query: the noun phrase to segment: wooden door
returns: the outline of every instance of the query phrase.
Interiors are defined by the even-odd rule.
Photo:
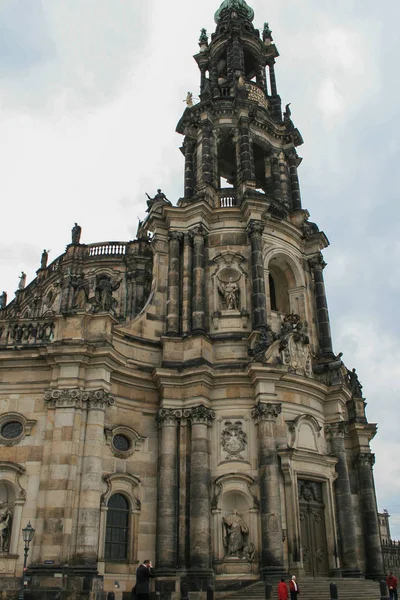
[[[307,575],[312,577],[325,576],[329,575],[329,568],[325,521],[325,508],[322,498],[322,483],[303,480],[299,480],[299,499],[301,542],[304,568]]]

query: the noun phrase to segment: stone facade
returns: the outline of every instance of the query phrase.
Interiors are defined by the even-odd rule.
[[[201,75],[200,103],[189,102],[176,130],[184,136],[184,195],[174,206],[160,190],[148,203],[148,213],[134,241],[82,245],[80,227],[75,225],[65,253],[49,265],[44,258],[35,280],[17,291],[15,299],[0,309],[0,491],[1,511],[0,589],[14,589],[24,561],[21,529],[29,520],[36,531],[29,556],[30,598],[55,597],[61,589],[65,598],[101,597],[100,591],[115,591],[117,599],[133,586],[135,569],[146,556],[155,560],[158,586],[162,598],[178,598],[180,584],[192,591],[204,591],[210,583],[224,590],[237,580],[273,579],[283,574],[381,577],[383,569],[370,444],[377,427],[367,422],[363,395],[355,370],[349,371],[333,350],[323,275],[325,265],[321,252],[329,242],[302,207],[297,170],[301,161],[295,149],[303,142],[287,107],[283,115],[273,67],[279,54],[267,25],[261,33],[253,27],[253,13],[244,1],[225,0],[216,16],[217,28],[210,40],[203,30],[196,59]]]

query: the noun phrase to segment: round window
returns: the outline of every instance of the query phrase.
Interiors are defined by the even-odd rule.
[[[14,439],[19,437],[23,432],[23,426],[21,422],[17,421],[11,421],[4,424],[1,429],[1,434],[3,438],[8,439]]]
[[[113,444],[115,448],[117,450],[125,452],[129,450],[131,446],[131,442],[129,438],[124,435],[120,434],[118,434],[113,437]]]

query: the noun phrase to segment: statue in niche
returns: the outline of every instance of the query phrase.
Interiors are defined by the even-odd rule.
[[[10,539],[11,535],[11,528],[12,512],[7,506],[2,503],[0,506],[0,553],[4,553],[9,552]]]
[[[244,535],[248,534],[249,530],[247,526],[238,514],[236,509],[234,509],[232,514],[226,517],[223,517],[223,525],[224,529],[223,536],[223,541],[227,556],[232,557],[241,557],[245,546]]]
[[[239,287],[232,277],[229,277],[228,283],[218,279],[218,290],[222,297],[224,305],[227,310],[240,310],[240,291]]]
[[[351,371],[347,369],[348,383],[348,387],[349,387],[352,394],[352,398],[362,398],[362,387],[363,387],[358,378],[358,376],[354,367]]]
[[[26,282],[26,272],[25,274],[22,270],[20,277],[19,278],[18,290],[22,290],[25,288]]]
[[[79,274],[81,275],[75,275],[71,276],[70,281],[71,286],[74,288],[74,294],[72,302],[72,308],[79,310],[85,310],[88,300],[88,282],[86,281],[84,273]]]
[[[51,251],[49,250],[44,249],[41,256],[41,269],[45,269],[47,267],[48,257],[48,253]]]
[[[4,290],[0,295],[0,310],[5,309],[7,304],[7,294]]]
[[[81,226],[80,226],[75,222],[73,229],[72,227],[71,236],[72,244],[74,244],[76,245],[80,243],[81,231],[82,231]]]
[[[98,277],[95,293],[95,305],[94,312],[106,312],[113,311],[117,303],[113,296],[113,292],[117,290],[120,286],[122,279],[117,282],[118,283],[113,284],[110,277],[106,275],[102,275]]]

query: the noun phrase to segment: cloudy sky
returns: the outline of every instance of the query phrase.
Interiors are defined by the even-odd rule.
[[[0,286],[12,299],[21,269],[28,273],[28,283],[35,275],[43,248],[51,249],[50,259],[56,258],[70,241],[70,230],[75,220],[83,226],[82,242],[132,239],[145,210],[145,191],[152,195],[159,186],[174,203],[183,193],[183,161],[179,148],[182,139],[174,132],[188,89],[198,95],[199,75],[192,55],[198,51],[197,42],[201,26],[213,31],[213,15],[220,2],[213,0],[0,0],[0,195],[1,199]],[[390,510],[393,537],[400,539],[400,418],[400,338],[397,310],[400,282],[399,252],[400,240],[398,161],[400,77],[398,67],[400,7],[398,0],[253,0],[256,27],[268,20],[281,55],[276,68],[278,87],[284,103],[292,102],[292,117],[306,141],[299,151],[304,160],[300,169],[303,204],[332,242],[324,255],[328,265],[325,273],[336,352],[342,351],[348,368],[356,367],[364,387],[369,420],[380,424],[373,448],[377,456],[375,471],[379,507]]]

